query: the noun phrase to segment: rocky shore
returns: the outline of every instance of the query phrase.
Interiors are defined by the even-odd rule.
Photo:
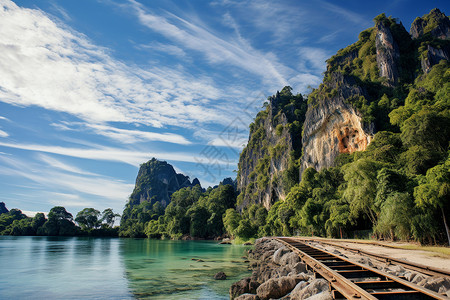
[[[315,279],[313,273],[307,271],[305,264],[301,262],[299,257],[280,242],[267,238],[262,238],[255,241],[254,249],[248,250],[248,258],[250,262],[250,267],[252,271],[252,275],[234,283],[230,288],[230,298],[238,300],[255,300],[278,299],[288,300],[307,299],[316,300],[323,299],[332,299],[329,288],[328,282],[322,279]]]
[[[247,255],[252,273],[250,277],[244,278],[236,282],[231,286],[229,291],[231,299],[242,300],[255,300],[276,299],[289,300],[304,299],[317,300],[332,299],[328,282],[323,279],[316,279],[311,271],[307,271],[306,266],[296,254],[279,242],[275,240],[267,238],[261,238],[256,241],[253,249],[249,250]],[[312,242],[311,244],[317,247],[355,261],[381,270],[385,272],[399,277],[440,294],[450,297],[450,279],[447,277],[442,277],[428,276],[424,274],[406,269],[399,265],[386,264],[369,258],[365,256],[351,253],[347,251],[338,251],[335,247],[325,246]]]

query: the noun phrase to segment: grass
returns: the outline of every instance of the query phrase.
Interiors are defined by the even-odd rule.
[[[400,249],[415,250],[419,250],[433,252],[439,254],[436,256],[444,258],[449,258],[450,256],[450,249],[449,247],[435,246],[430,246],[410,245],[393,245],[392,247]]]
[[[250,243],[254,244],[256,239],[255,238],[251,238],[247,240],[243,239],[239,237],[236,237],[233,241],[232,239],[232,243],[236,245],[241,245],[247,242],[252,242]]]

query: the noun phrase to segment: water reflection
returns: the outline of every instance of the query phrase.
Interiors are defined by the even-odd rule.
[[[228,290],[231,283],[248,274],[246,266],[241,257],[246,247],[241,246],[219,245],[213,242],[205,241],[176,241],[140,239],[126,239],[121,244],[121,253],[124,254],[125,273],[130,289],[136,298],[143,299],[229,299]],[[228,276],[229,280],[223,281],[217,281],[212,278],[218,271],[224,271]]]
[[[129,299],[134,297],[129,293],[126,280],[123,276],[124,267],[122,261],[122,256],[118,253],[120,239],[102,239],[51,237],[0,237],[0,264],[2,272],[0,279],[0,299],[118,299]]]
[[[219,245],[213,242],[203,241],[159,241],[143,239],[92,238],[36,237],[14,237],[0,236],[0,299],[7,299],[151,299],[228,299],[228,290],[231,283],[249,274],[241,257],[245,247],[241,246]],[[215,282],[213,275],[222,270],[228,275],[229,280]]]

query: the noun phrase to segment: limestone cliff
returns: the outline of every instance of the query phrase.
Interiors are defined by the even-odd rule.
[[[7,213],[8,213],[8,209],[6,207],[4,202],[0,202],[0,214]]]
[[[432,66],[438,64],[440,60],[449,60],[450,56],[450,21],[448,17],[438,9],[433,9],[429,14],[416,18],[412,25],[411,24],[410,34],[420,46],[419,48],[421,63],[422,72],[427,73],[431,70]]]
[[[350,154],[367,149],[376,131],[388,131],[396,132],[400,129],[389,121],[389,113],[403,104],[407,96],[408,87],[414,85],[416,78],[427,72],[442,59],[449,60],[448,45],[448,18],[438,10],[434,10],[429,14],[416,20],[411,29],[414,40],[398,20],[381,14],[374,19],[375,26],[361,32],[357,42],[339,51],[327,61],[327,67],[322,84],[308,95],[306,108],[303,97],[293,101],[291,107],[281,103],[290,103],[286,99],[292,98],[292,94],[287,96],[285,88],[281,93],[269,98],[269,103],[257,116],[254,123],[250,127],[250,135],[248,144],[241,154],[238,167],[238,208],[242,209],[252,203],[262,203],[267,208],[280,199],[284,199],[292,186],[292,180],[300,180],[302,174],[309,166],[319,171],[324,168],[335,166],[337,157],[342,154]],[[298,172],[296,176],[291,175],[294,171]]]
[[[380,77],[383,77],[387,79],[387,85],[394,85],[398,82],[399,76],[399,63],[400,53],[398,45],[394,39],[392,34],[390,28],[381,22],[377,22],[376,27],[377,31],[376,36],[376,55],[379,72]]]
[[[238,166],[237,186],[240,193],[238,197],[238,209],[253,203],[261,203],[268,209],[275,201],[285,198],[291,186],[298,181],[298,169],[294,163],[299,154],[294,149],[301,149],[300,141],[301,127],[306,109],[306,103],[301,95],[292,95],[290,87],[285,87],[282,91],[273,96],[268,98],[265,109],[259,113],[250,127],[249,141],[241,154]]]
[[[450,39],[450,21],[448,17],[438,9],[436,8],[432,10],[431,9],[430,13],[423,16],[415,19],[411,26],[410,33],[413,38],[417,39],[428,33],[433,37],[440,39]]]
[[[129,202],[131,206],[137,205],[145,201],[149,202],[152,204],[159,202],[165,207],[170,203],[170,196],[176,191],[184,187],[191,187],[201,183],[196,178],[191,182],[187,176],[175,172],[173,166],[164,161],[160,161],[154,158],[149,161],[141,165],[136,180],[135,187],[130,197]]]
[[[308,106],[302,139],[303,149],[303,155],[301,159],[300,175],[307,167],[312,167],[319,170],[333,166],[336,158],[341,153],[351,153],[355,151],[362,151],[366,149],[372,139],[374,132],[374,128],[373,124],[364,124],[361,115],[347,100],[356,97],[367,95],[362,88],[355,85],[355,81],[350,77],[337,73],[333,73],[331,81],[326,84],[336,92],[328,98]]]

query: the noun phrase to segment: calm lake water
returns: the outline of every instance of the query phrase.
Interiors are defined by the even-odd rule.
[[[0,299],[177,299],[229,299],[228,290],[232,283],[249,274],[246,265],[241,257],[248,246],[220,245],[210,241],[175,241],[139,239],[59,237],[20,237],[0,236]],[[212,278],[219,270],[227,273],[228,279],[223,281],[217,281]]]

